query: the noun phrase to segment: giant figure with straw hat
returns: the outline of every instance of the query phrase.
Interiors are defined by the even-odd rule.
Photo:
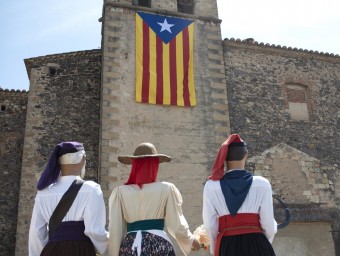
[[[108,253],[111,256],[125,255],[138,256],[142,255],[153,256],[173,256],[175,253],[172,243],[164,229],[166,229],[173,237],[185,255],[189,254],[191,247],[198,251],[200,245],[189,229],[188,224],[182,212],[182,198],[180,193],[174,184],[167,182],[158,182],[157,177],[159,164],[172,161],[169,156],[162,154],[158,154],[154,145],[150,143],[141,143],[135,150],[133,155],[119,156],[118,159],[123,164],[131,165],[131,169],[128,181],[123,185],[116,187],[113,191],[109,199],[109,229],[110,235]]]

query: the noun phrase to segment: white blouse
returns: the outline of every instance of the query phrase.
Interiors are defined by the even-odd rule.
[[[260,176],[253,176],[253,181],[249,191],[242,205],[238,211],[238,213],[259,213],[261,226],[265,235],[271,244],[277,231],[277,223],[274,218],[272,193],[272,189],[268,180]],[[208,180],[205,185],[203,196],[203,219],[204,225],[209,234],[210,242],[210,252],[214,254],[215,243],[218,232],[218,218],[222,216],[230,214],[227,207],[224,196],[221,189],[220,181]]]
[[[102,192],[100,185],[92,181],[85,181],[77,195],[72,205],[62,221],[84,221],[85,225],[85,234],[90,238],[94,245],[96,250],[100,253],[104,253],[106,251],[108,243],[108,233],[105,229],[106,217],[106,210]],[[29,256],[39,256],[44,247],[48,241],[48,224],[51,216],[64,193],[65,193],[75,179],[80,179],[80,176],[61,176],[56,183],[42,190],[38,191],[35,200],[31,221],[29,233]]]

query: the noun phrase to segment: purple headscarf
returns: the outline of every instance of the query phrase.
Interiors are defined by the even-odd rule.
[[[63,142],[59,144],[55,147],[55,148],[51,155],[49,160],[38,182],[37,187],[38,190],[41,190],[56,182],[60,174],[60,166],[58,160],[62,155],[69,153],[74,153],[79,151],[84,150],[83,144],[78,142]]]

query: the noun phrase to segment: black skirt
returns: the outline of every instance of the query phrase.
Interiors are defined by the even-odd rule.
[[[85,239],[83,240],[77,240],[59,241],[49,242],[44,248],[41,254],[41,256],[95,256],[96,254],[94,247],[90,239]]]
[[[250,234],[246,234],[230,236],[224,236],[221,241],[219,253],[219,256],[276,256],[272,246],[264,234],[260,233],[252,233]]]

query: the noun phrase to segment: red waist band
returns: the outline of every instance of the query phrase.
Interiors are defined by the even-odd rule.
[[[221,216],[219,219],[219,232],[216,240],[215,249],[215,256],[218,256],[219,252],[220,244],[223,236],[228,236],[244,234],[253,233],[262,233],[262,231],[259,219],[259,215],[254,213],[239,213],[234,216],[228,215]]]
[[[234,216],[228,215],[221,216],[219,219],[219,232],[223,232],[225,236],[242,234],[249,233],[253,233],[254,229],[262,232],[261,227],[259,220],[259,215],[254,213],[239,213]]]

